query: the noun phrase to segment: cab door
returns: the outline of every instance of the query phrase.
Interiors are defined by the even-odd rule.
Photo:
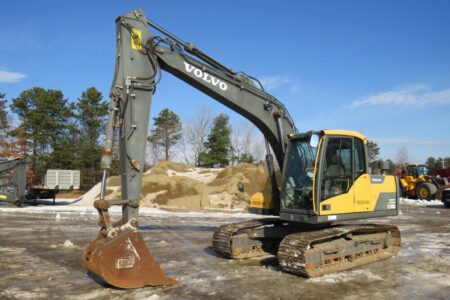
[[[371,210],[372,187],[371,182],[371,176],[367,172],[367,167],[364,143],[363,141],[357,138],[354,138],[354,212],[366,212]]]
[[[328,136],[326,140],[321,160],[321,165],[319,173],[319,186],[318,195],[320,202],[320,215],[329,215],[349,213],[354,212],[354,192],[352,188],[354,179],[353,164],[354,157],[353,141],[353,137],[345,136]]]

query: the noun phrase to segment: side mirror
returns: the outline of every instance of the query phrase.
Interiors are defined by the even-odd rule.
[[[312,134],[310,140],[310,146],[314,148],[316,148],[318,146],[320,138],[319,135],[315,134]]]

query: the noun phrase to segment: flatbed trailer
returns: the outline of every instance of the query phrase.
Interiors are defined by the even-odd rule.
[[[44,187],[31,187],[27,189],[26,199],[28,200],[32,200],[35,205],[37,201],[37,199],[52,199],[53,201],[53,205],[55,205],[56,195],[60,190],[59,189],[55,189]]]

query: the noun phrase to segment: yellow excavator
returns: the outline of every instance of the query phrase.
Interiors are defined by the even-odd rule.
[[[257,79],[242,72],[235,72],[201,51],[194,45],[183,41],[146,18],[142,10],[138,9],[116,19],[117,51],[115,73],[110,93],[110,112],[102,161],[103,174],[100,198],[93,203],[99,214],[100,231],[96,239],[91,241],[84,250],[83,261],[85,267],[111,285],[122,288],[133,288],[175,284],[175,280],[168,277],[151,255],[139,233],[138,213],[151,99],[159,81],[162,69],[208,95],[252,122],[265,136],[267,149],[266,162],[272,183],[270,192],[257,194],[252,197],[250,211],[268,214],[273,216],[220,226],[212,236],[212,246],[218,255],[230,259],[241,259],[270,254],[276,255],[282,271],[307,277],[314,277],[345,270],[393,256],[400,248],[400,232],[396,226],[375,224],[345,223],[345,221],[398,215],[400,186],[395,176],[369,174],[367,155],[367,138],[360,133],[346,130],[325,130],[298,132],[286,108],[278,99],[266,92]],[[106,181],[112,158],[113,140],[116,136],[119,141],[119,151],[122,195],[120,199],[105,199]],[[122,218],[116,222],[112,220],[108,209],[113,205],[122,205]],[[277,184],[274,168],[275,160],[282,174],[281,183]],[[161,34],[152,36],[148,27]]]

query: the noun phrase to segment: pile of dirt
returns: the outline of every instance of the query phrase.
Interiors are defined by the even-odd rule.
[[[244,187],[244,192],[251,195],[262,190],[266,183],[270,179],[268,178],[267,169],[262,165],[257,165],[246,163],[242,163],[236,166],[231,166],[224,169],[218,173],[216,178],[207,185],[212,186],[221,186],[228,183],[232,182],[235,186],[239,181],[243,183]]]
[[[268,181],[268,175],[264,166],[245,163],[225,168],[194,168],[185,164],[163,161],[153,167],[143,175],[141,206],[181,210],[200,210],[204,209],[221,210],[242,210],[247,208],[251,195],[262,190]],[[108,178],[106,194],[106,199],[120,198],[120,180],[118,176]],[[99,189],[90,192],[76,205],[92,205],[93,201],[98,198]]]

